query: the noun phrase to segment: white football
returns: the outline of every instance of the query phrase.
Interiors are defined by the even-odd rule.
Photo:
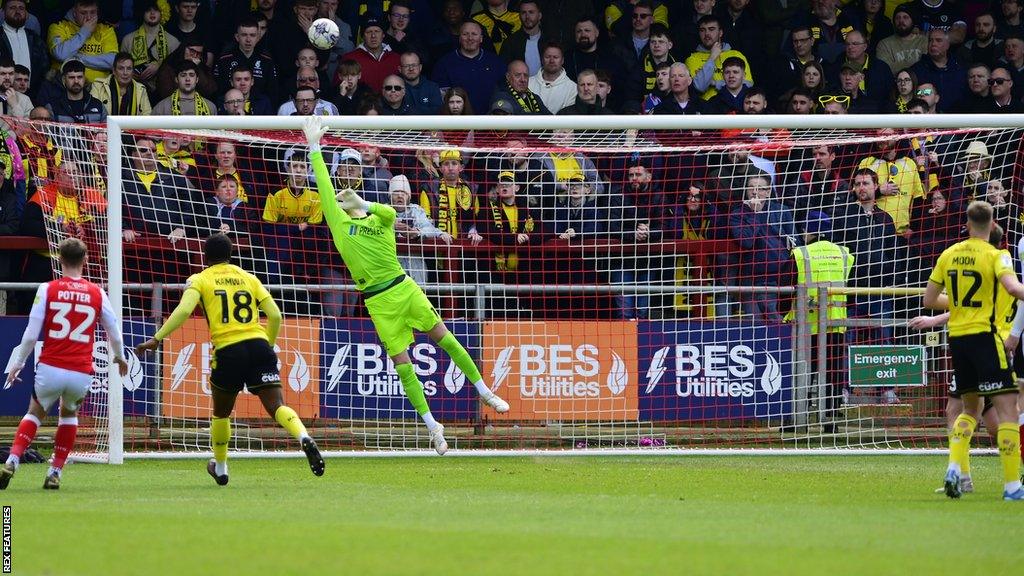
[[[311,44],[317,49],[326,50],[334,47],[339,38],[340,34],[338,26],[331,19],[325,18],[319,18],[312,23],[308,31],[308,38]]]

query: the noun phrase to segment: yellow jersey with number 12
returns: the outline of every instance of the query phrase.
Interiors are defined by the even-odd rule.
[[[949,299],[950,318],[948,323],[949,335],[953,337],[982,333],[997,333],[997,320],[1000,286],[999,279],[1006,274],[1014,274],[1011,257],[1007,252],[998,250],[985,240],[970,238],[948,248],[943,252],[928,280],[945,288]]]
[[[200,297],[200,303],[203,308],[209,327],[211,340],[216,350],[242,341],[259,338],[268,341],[266,331],[259,321],[260,302],[272,297],[257,277],[231,264],[220,262],[188,278],[186,290],[196,290]]]

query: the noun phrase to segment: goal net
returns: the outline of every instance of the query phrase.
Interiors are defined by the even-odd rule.
[[[637,121],[638,129],[600,130],[578,122],[549,129],[519,130],[515,121],[481,120],[479,130],[456,130],[409,123],[362,131],[334,121],[323,148],[336,190],[353,186],[365,199],[396,206],[400,258],[409,275],[424,288],[448,326],[472,354],[488,385],[512,405],[500,416],[481,403],[472,383],[426,335],[418,335],[410,353],[434,416],[446,426],[452,448],[565,450],[689,448],[913,449],[941,447],[945,438],[945,397],[951,374],[944,329],[911,330],[907,320],[922,313],[920,294],[936,257],[964,235],[965,207],[973,198],[991,201],[1015,261],[1020,233],[1020,128],[745,128],[746,118],[728,116],[715,124]],[[428,435],[409,403],[318,209],[314,179],[297,119],[275,119],[282,129],[255,129],[251,118],[214,130],[196,124],[168,130],[151,118],[147,128],[120,131],[120,154],[107,154],[103,129],[34,125],[62,153],[47,177],[75,182],[77,215],[72,216],[58,184],[43,200],[50,246],[69,234],[84,237],[92,252],[89,276],[104,283],[117,274],[127,344],[149,338],[179,301],[186,278],[202,269],[202,239],[223,230],[236,242],[236,263],[262,279],[286,315],[277,344],[284,395],[325,450],[404,451],[428,449]],[[88,406],[98,453],[107,452],[107,428],[122,434],[125,453],[209,451],[211,349],[205,319],[198,313],[147,359],[134,358],[121,388],[120,410],[109,424],[104,356]],[[254,397],[243,393],[235,406],[233,451],[259,453],[295,448]],[[838,279],[809,268],[810,255],[829,249],[847,253]],[[108,221],[106,195],[120,192],[121,215]]]

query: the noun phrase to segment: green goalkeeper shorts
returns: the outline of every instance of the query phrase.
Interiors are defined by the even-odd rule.
[[[401,283],[391,288],[366,299],[365,304],[378,335],[390,357],[407,350],[414,341],[414,330],[424,332],[428,331],[438,324],[442,319],[421,288],[411,278],[406,277]]]

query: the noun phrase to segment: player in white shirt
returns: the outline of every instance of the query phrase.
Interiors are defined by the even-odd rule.
[[[39,426],[54,403],[60,400],[60,412],[52,462],[43,485],[43,489],[59,489],[63,466],[74,445],[77,429],[77,412],[91,385],[93,370],[93,345],[97,320],[103,325],[111,345],[112,363],[118,365],[122,376],[126,375],[128,366],[123,354],[123,340],[119,324],[104,290],[81,277],[88,257],[86,246],[80,239],[67,238],[58,245],[63,278],[40,285],[37,292],[22,342],[13,352],[7,367],[6,388],[20,380],[19,375],[42,333],[43,344],[37,366],[33,394],[26,414],[20,422],[7,461],[0,469],[0,490],[5,489],[18,468],[21,457],[34,438]]]

